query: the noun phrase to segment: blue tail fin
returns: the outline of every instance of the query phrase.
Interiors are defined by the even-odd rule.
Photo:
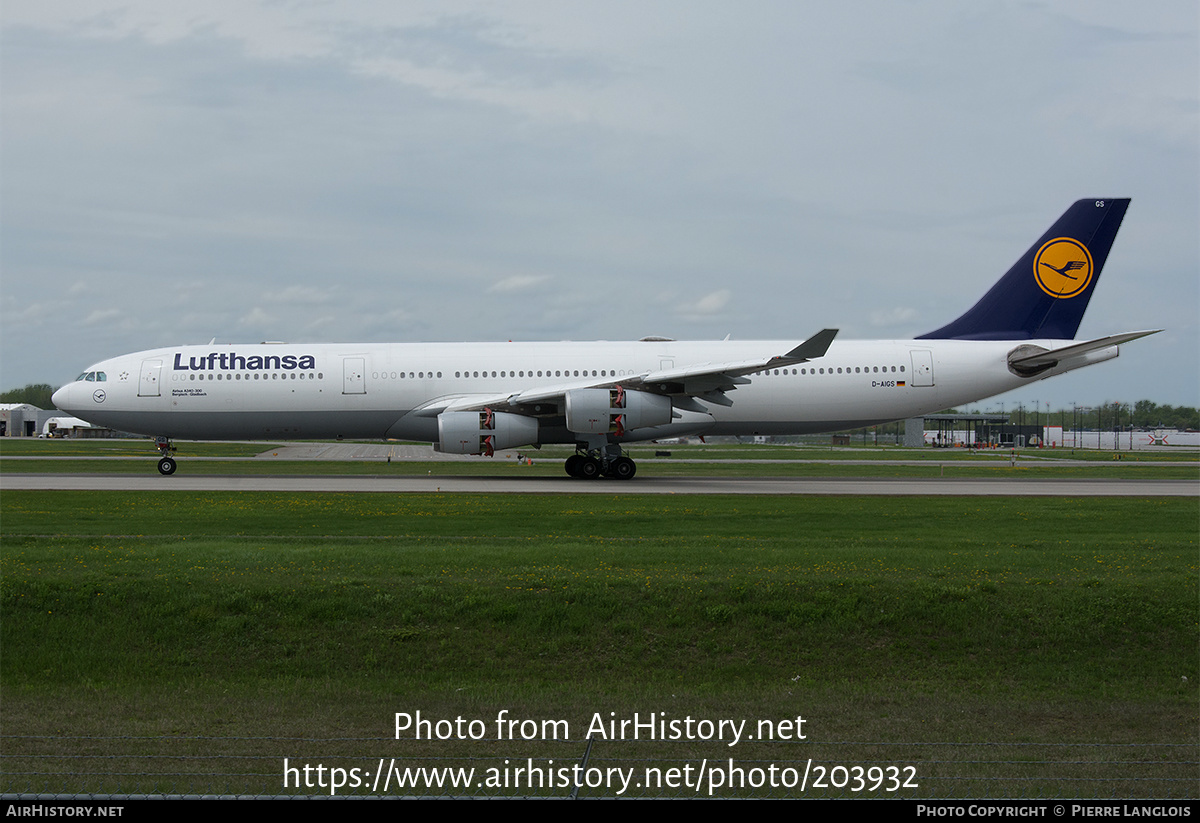
[[[1126,199],[1078,200],[1058,220],[969,311],[945,326],[923,335],[917,339],[966,339],[989,340],[1045,338],[1073,340],[1130,201]]]

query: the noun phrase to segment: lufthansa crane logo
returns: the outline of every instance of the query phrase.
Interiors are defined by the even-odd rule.
[[[1083,292],[1089,284],[1093,273],[1093,263],[1089,250],[1077,240],[1063,237],[1052,240],[1043,245],[1035,255],[1033,266],[1035,277],[1040,288],[1047,294],[1056,298],[1071,298]]]

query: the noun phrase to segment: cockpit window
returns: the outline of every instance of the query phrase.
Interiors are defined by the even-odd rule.
[[[95,372],[87,372],[84,378],[87,382],[95,382]]]
[[[96,371],[96,382],[106,382],[107,378],[106,373],[101,371]]]

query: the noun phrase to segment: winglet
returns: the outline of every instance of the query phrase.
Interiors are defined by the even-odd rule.
[[[797,362],[818,358],[824,356],[838,333],[839,329],[824,329],[797,346],[779,359]]]

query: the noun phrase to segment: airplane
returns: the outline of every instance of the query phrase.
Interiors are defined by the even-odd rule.
[[[442,453],[493,455],[497,449],[572,443],[577,451],[564,462],[570,477],[629,479],[637,472],[625,444],[690,435],[789,435],[867,427],[984,399],[1036,381],[1117,357],[1121,344],[1162,330],[1136,331],[1075,342],[1074,337],[1129,204],[1130,199],[1088,199],[1075,202],[967,312],[943,327],[909,340],[835,340],[837,329],[825,329],[802,341],[679,341],[656,337],[624,342],[500,342],[494,343],[185,345],[138,352],[98,362],[52,395],[58,409],[109,429],[155,436],[161,475],[176,472],[173,440],[374,438],[429,441]]]

